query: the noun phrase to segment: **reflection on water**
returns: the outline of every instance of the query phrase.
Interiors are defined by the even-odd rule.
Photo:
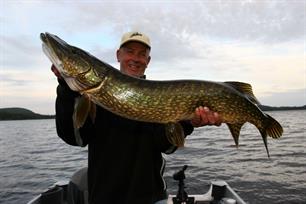
[[[207,190],[209,181],[215,179],[222,179],[227,181],[244,199],[250,203],[306,203],[305,193],[306,189],[306,111],[279,111],[268,113],[281,122],[284,129],[284,134],[279,140],[267,139],[271,157],[268,159],[261,136],[256,128],[250,124],[243,126],[240,137],[240,146],[237,150],[226,126],[216,127],[205,127],[196,129],[192,135],[188,137],[185,147],[170,155],[165,155],[167,162],[165,176],[170,193],[176,193],[177,183],[172,180],[172,174],[186,164],[190,166],[186,172],[187,193],[203,193]],[[27,121],[0,121],[0,172],[1,176],[0,185],[0,203],[12,204],[17,203],[25,203],[58,180],[67,180],[75,170],[87,164],[87,149],[67,145],[56,136],[54,120],[29,120]]]

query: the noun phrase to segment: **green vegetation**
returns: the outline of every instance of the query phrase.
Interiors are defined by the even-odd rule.
[[[51,119],[56,117],[53,115],[44,115],[38,114],[26,109],[22,108],[0,108],[0,120],[18,120],[35,119]]]

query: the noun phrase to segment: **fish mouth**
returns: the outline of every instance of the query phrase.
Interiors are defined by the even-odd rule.
[[[51,62],[57,69],[65,80],[75,80],[72,78],[76,78],[79,75],[85,73],[83,72],[87,72],[89,68],[86,67],[86,70],[81,69],[81,68],[77,70],[73,68],[72,68],[68,65],[71,61],[75,60],[76,62],[80,58],[76,59],[73,57],[74,51],[73,47],[55,35],[45,32],[47,33],[42,33],[40,34],[40,38],[42,42],[42,49],[44,53],[49,59]],[[72,84],[76,82],[70,82],[71,87],[72,86],[76,87],[78,88],[73,88],[73,90],[78,90],[83,89],[84,85],[80,84]]]
[[[62,64],[61,60],[60,60],[56,54],[55,49],[54,51],[53,47],[48,39],[48,38],[47,34],[41,33],[40,35],[40,39],[41,39],[43,43],[42,44],[42,49],[44,53],[50,60],[55,66],[55,67],[60,68]]]
[[[67,46],[68,44],[55,35],[54,35],[47,32],[46,33],[42,33],[40,34],[40,38],[42,42],[42,49],[45,54],[50,60],[58,69],[62,69],[63,72],[62,65],[61,55],[62,57],[64,53],[66,53],[69,46]]]
[[[46,34],[48,33],[42,33],[40,34],[40,38],[44,44],[45,42],[46,44],[47,40]]]
[[[53,44],[57,44],[59,46],[63,47],[67,47],[68,44],[57,36],[47,32],[43,33],[40,34],[40,39],[41,39],[43,43]]]

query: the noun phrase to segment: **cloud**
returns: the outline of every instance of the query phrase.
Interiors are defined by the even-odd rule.
[[[285,92],[273,92],[271,89],[271,92],[267,93],[259,98],[260,102],[265,105],[280,106],[301,106],[306,105],[306,89],[296,89],[298,90],[293,90]]]
[[[155,60],[169,60],[184,57],[197,57],[197,51],[192,48],[192,45],[198,41],[259,41],[265,43],[275,43],[305,38],[305,3],[297,0],[289,4],[285,1],[218,1],[214,2],[208,1],[174,1],[166,3],[151,1],[112,1],[101,2],[95,1],[76,1],[73,3],[69,1],[40,2],[31,4],[27,3],[22,3],[27,7],[20,12],[15,12],[19,17],[15,17],[15,26],[19,25],[18,20],[22,19],[22,23],[25,33],[29,33],[33,32],[30,22],[35,25],[34,31],[40,32],[45,31],[53,32],[57,33],[65,39],[73,40],[78,33],[90,33],[95,32],[100,33],[101,37],[106,35],[113,36],[113,44],[117,45],[116,40],[120,38],[122,33],[128,30],[139,29],[149,34],[152,40],[153,47],[152,54]],[[37,19],[36,15],[30,15],[32,10],[39,13],[40,18]],[[89,44],[89,39],[82,44],[82,46]],[[99,39],[93,38],[97,39],[94,43],[99,44]],[[61,13],[60,18],[56,13]],[[15,11],[18,7],[12,7]],[[101,50],[106,49],[103,46]]]
[[[80,1],[4,1],[4,6],[0,7],[0,62],[1,96],[5,95],[8,102],[12,104],[22,101],[33,100],[33,104],[46,103],[54,93],[56,82],[49,68],[50,62],[42,52],[39,37],[40,32],[50,32],[56,34],[64,40],[73,45],[81,48],[110,64],[117,66],[115,54],[122,33],[132,30],[139,30],[149,35],[152,42],[152,60],[147,72],[148,78],[155,79],[166,79],[191,78],[222,81],[231,80],[238,80],[251,83],[258,98],[275,95],[277,104],[279,95],[292,97],[292,104],[301,92],[295,90],[304,90],[306,86],[305,44],[306,34],[306,2],[297,0],[285,1],[207,1],[170,1],[166,2],[158,1]]]
[[[22,86],[27,85],[27,81],[24,79],[18,79],[13,76],[9,76],[3,73],[0,73],[0,81],[2,81],[2,86],[6,85],[4,86],[8,87],[6,86]],[[4,91],[3,89],[3,93],[7,93]]]
[[[57,3],[58,7],[69,7],[69,13],[73,14],[73,18],[63,19],[61,23],[66,25],[63,29],[70,33],[80,32],[80,28],[89,32],[105,32],[110,35],[114,35],[114,39],[119,39],[122,33],[128,30],[135,30],[139,29],[144,32],[149,34],[152,40],[153,47],[152,54],[155,60],[169,60],[182,57],[193,57],[197,54],[196,50],[192,49],[192,45],[197,42],[194,36],[199,36],[198,40],[213,41],[258,41],[264,43],[276,43],[305,38],[305,3],[297,0],[289,4],[285,1],[220,1],[216,2],[206,1],[174,1],[165,3],[150,1],[134,1],[126,2],[122,1],[106,2],[89,1],[89,2],[78,1],[73,5],[70,3]]]
[[[201,4],[206,14],[203,19],[207,29],[206,29],[210,35],[214,35],[220,37],[236,39],[251,40],[273,41],[277,42],[290,40],[305,35],[303,27],[306,20],[302,18],[305,17],[305,8],[303,8],[304,3],[300,1],[292,1],[289,7],[286,1],[219,1],[219,3],[214,3],[208,4],[204,2]]]
[[[167,38],[164,34],[170,33],[172,38],[180,39],[185,34],[193,33],[201,35],[215,36],[219,38],[246,39],[276,41],[285,41],[299,38],[305,35],[304,29],[305,17],[305,2],[297,0],[293,0],[289,5],[287,1],[217,1],[213,2],[209,1],[174,1],[165,3],[150,1],[142,1],[120,2],[120,7],[118,2],[78,2],[75,7],[77,13],[86,13],[85,17],[81,15],[76,16],[76,20],[83,26],[93,29],[94,28],[112,25],[113,29],[120,33],[128,29],[142,28],[146,31],[152,31],[153,36],[157,35],[159,40],[160,35]],[[77,30],[76,24],[71,23],[70,25]]]
[[[8,67],[16,69],[29,69],[34,67],[44,62],[43,58],[41,57],[42,55],[40,44],[35,43],[30,37],[25,35],[11,36],[9,37],[4,35],[0,35],[0,49],[1,53],[0,64],[3,69],[7,69]]]

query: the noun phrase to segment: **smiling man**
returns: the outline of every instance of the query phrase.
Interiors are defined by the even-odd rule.
[[[75,99],[80,95],[71,90],[60,76],[56,68],[52,65],[52,70],[59,78],[59,85],[57,89],[56,110],[56,125],[58,135],[66,142],[71,145],[88,145],[88,169],[87,173],[89,197],[88,200],[90,204],[158,204],[167,203],[167,190],[163,175],[165,164],[162,153],[171,154],[177,149],[167,138],[164,124],[134,121],[114,114],[99,106],[97,106],[95,123],[88,119],[82,128],[77,130],[73,128],[72,116],[74,109]],[[134,77],[145,78],[145,71],[151,59],[150,55],[151,47],[150,40],[146,35],[139,32],[130,32],[123,35],[119,48],[116,53],[121,72]],[[195,110],[195,117],[190,121],[181,121],[185,137],[192,133],[194,127],[206,125],[221,125],[221,120],[218,114],[211,112],[206,108],[200,107]],[[82,139],[81,143],[76,141],[76,134]]]
[[[120,71],[128,75],[136,77],[140,77],[143,78],[144,76],[145,71],[149,63],[151,58],[150,55],[150,42],[149,38],[145,35],[137,32],[132,33],[132,32],[123,35],[120,47],[117,51],[117,59],[120,64]]]

